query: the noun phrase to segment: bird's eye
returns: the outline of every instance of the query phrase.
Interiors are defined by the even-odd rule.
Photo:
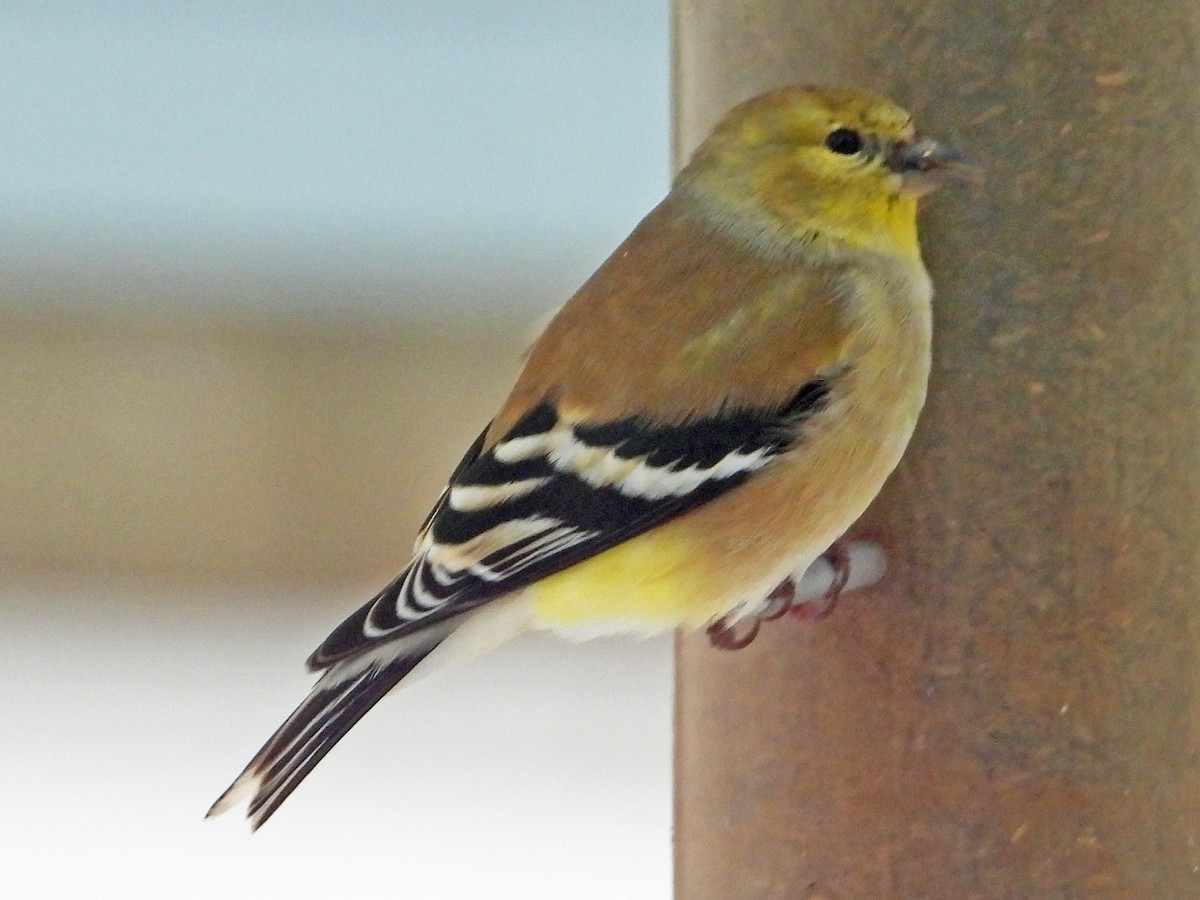
[[[854,155],[862,149],[864,142],[862,137],[857,131],[847,128],[839,128],[826,135],[825,145],[830,151],[843,155]]]

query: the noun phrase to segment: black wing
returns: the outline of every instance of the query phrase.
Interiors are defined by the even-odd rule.
[[[384,641],[415,633],[588,558],[727,492],[794,444],[801,432],[800,423],[827,406],[832,382],[822,376],[805,383],[786,403],[771,409],[732,409],[717,416],[663,427],[632,418],[592,425],[570,424],[546,401],[532,409],[500,440],[484,453],[482,435],[462,462],[428,520],[411,565],[375,597],[340,625],[308,660],[312,668],[321,669]]]

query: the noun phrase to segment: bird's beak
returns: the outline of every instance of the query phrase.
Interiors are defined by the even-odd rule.
[[[886,158],[886,167],[902,177],[902,192],[919,196],[929,193],[951,181],[965,181],[977,183],[981,180],[981,172],[979,168],[968,163],[965,157],[951,147],[929,138],[915,138],[910,141],[896,143]]]

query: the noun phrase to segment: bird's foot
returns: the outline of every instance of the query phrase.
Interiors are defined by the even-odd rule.
[[[844,543],[839,539],[822,556],[832,571],[832,577],[824,593],[814,599],[797,599],[797,576],[789,576],[773,589],[756,608],[750,610],[740,609],[714,620],[708,627],[706,632],[712,647],[724,650],[737,650],[746,647],[755,639],[763,622],[774,620],[786,615],[802,620],[815,622],[824,620],[832,614],[851,576],[851,555]]]
[[[824,593],[821,604],[817,605],[812,602],[791,603],[787,611],[794,618],[809,621],[821,621],[829,617],[835,610],[841,595],[848,583],[851,572],[851,557],[845,544],[839,538],[821,556],[830,565],[833,575],[830,585]]]
[[[724,650],[739,650],[750,644],[758,634],[762,622],[778,619],[791,610],[795,599],[795,581],[789,576],[775,588],[762,602],[758,608],[749,613],[731,614],[718,618],[707,627],[707,634],[713,647]]]
[[[756,616],[731,617],[727,615],[714,620],[705,630],[711,645],[715,648],[722,650],[739,650],[749,645],[758,634],[761,622]]]

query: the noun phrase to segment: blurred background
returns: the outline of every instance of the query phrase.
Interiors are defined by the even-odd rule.
[[[5,891],[15,897],[179,897],[664,898],[670,895],[670,642],[565,644],[536,636],[390,697],[360,724],[262,832],[251,836],[235,817],[204,823],[202,813],[308,688],[301,661],[326,632],[403,564],[416,527],[449,471],[501,397],[535,321],[566,298],[668,188],[667,4],[643,0],[284,3],[6,2],[0,10],[0,587],[0,819]]]

